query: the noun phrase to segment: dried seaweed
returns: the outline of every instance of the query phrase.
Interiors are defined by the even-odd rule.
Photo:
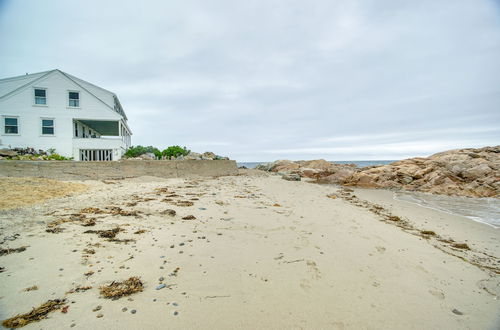
[[[95,250],[93,249],[89,249],[87,248],[83,250],[84,253],[89,254],[95,254]]]
[[[89,208],[85,208],[81,210],[80,209],[80,213],[86,213],[101,214],[106,212],[98,208],[90,207]]]
[[[96,223],[96,219],[94,218],[87,218],[89,219],[84,219],[81,224],[82,226],[86,226],[86,227],[90,226],[94,226]]]
[[[181,218],[184,220],[195,220],[196,218],[196,217],[192,215],[188,215]]]
[[[427,236],[436,236],[436,233],[433,231],[427,230],[424,230],[420,231],[421,234]]]
[[[138,229],[135,233],[134,231],[134,234],[141,234],[147,232],[147,230],[141,229],[139,231]]]
[[[174,216],[176,215],[176,211],[172,209],[168,209],[161,211],[160,214],[163,215]]]
[[[101,296],[112,299],[118,299],[123,296],[127,296],[137,292],[141,292],[143,289],[143,284],[138,277],[131,277],[126,280],[121,282],[113,281],[110,285],[102,286],[99,288]]]
[[[451,245],[453,246],[451,247],[459,249],[470,250],[469,246],[465,243],[456,243]]]
[[[114,228],[109,230],[88,230],[83,233],[91,233],[98,234],[99,237],[104,238],[113,238],[121,231],[123,231],[124,230],[119,227]]]
[[[119,243],[124,243],[126,244],[132,242],[137,242],[133,239],[122,239],[112,238],[107,240],[110,242]]]
[[[105,207],[110,210],[109,213],[113,215],[128,216],[138,216],[139,214],[139,212],[134,210],[132,211],[128,211],[124,210],[119,207],[115,206],[108,206],[110,207]]]
[[[2,322],[2,325],[7,328],[19,328],[24,326],[30,323],[39,321],[46,318],[49,313],[54,311],[62,307],[66,300],[64,299],[57,299],[53,300],[49,300],[40,306],[31,310],[33,311],[23,314],[19,314],[11,318],[7,319]]]
[[[66,292],[66,294],[71,294],[77,292],[84,292],[88,290],[92,289],[92,286],[77,286],[76,288],[69,290],[71,291]]]
[[[23,291],[29,292],[30,291],[34,291],[39,289],[37,285],[33,285],[33,286],[23,289]]]
[[[182,201],[177,201],[176,205],[179,206],[186,207],[193,206],[194,204],[193,202],[189,201],[184,201],[180,200]]]
[[[15,253],[19,253],[25,251],[28,246],[22,246],[18,248],[14,248],[0,249],[0,256],[9,255],[7,254]]]
[[[49,233],[60,233],[64,231],[64,228],[58,227],[54,227],[50,228],[47,228],[45,231]]]

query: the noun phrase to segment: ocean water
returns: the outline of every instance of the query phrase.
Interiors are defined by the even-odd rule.
[[[364,161],[331,161],[332,163],[341,164],[355,164],[359,167],[373,166],[378,165],[382,165],[389,164],[397,160],[366,160]],[[265,164],[269,162],[237,162],[238,167],[243,166],[244,166],[248,168],[254,168],[258,165],[261,164]]]
[[[452,214],[464,216],[472,220],[490,225],[495,228],[500,228],[500,200],[493,198],[477,198],[455,197],[440,195],[436,195],[414,192],[394,192],[394,199],[412,203],[428,208],[433,209]]]

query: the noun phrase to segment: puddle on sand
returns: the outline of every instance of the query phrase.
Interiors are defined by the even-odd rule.
[[[394,199],[396,200],[414,203],[421,206],[437,210],[456,215],[464,216],[478,222],[484,223],[496,228],[500,228],[500,200],[493,198],[478,198],[456,197],[429,194],[413,192],[394,192]]]

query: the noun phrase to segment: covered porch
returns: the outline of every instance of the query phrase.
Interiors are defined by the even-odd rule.
[[[74,139],[99,139],[101,138],[123,140],[126,148],[130,147],[131,139],[131,135],[130,130],[127,125],[120,120],[101,120],[79,119],[73,119],[74,135]]]

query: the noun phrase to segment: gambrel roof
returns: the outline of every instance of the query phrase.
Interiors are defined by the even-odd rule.
[[[127,117],[115,93],[102,88],[76,77],[57,69],[53,70],[19,76],[8,78],[0,79],[0,100],[23,89],[28,87],[52,74],[59,73],[93,96],[105,105],[122,116],[127,120]]]

